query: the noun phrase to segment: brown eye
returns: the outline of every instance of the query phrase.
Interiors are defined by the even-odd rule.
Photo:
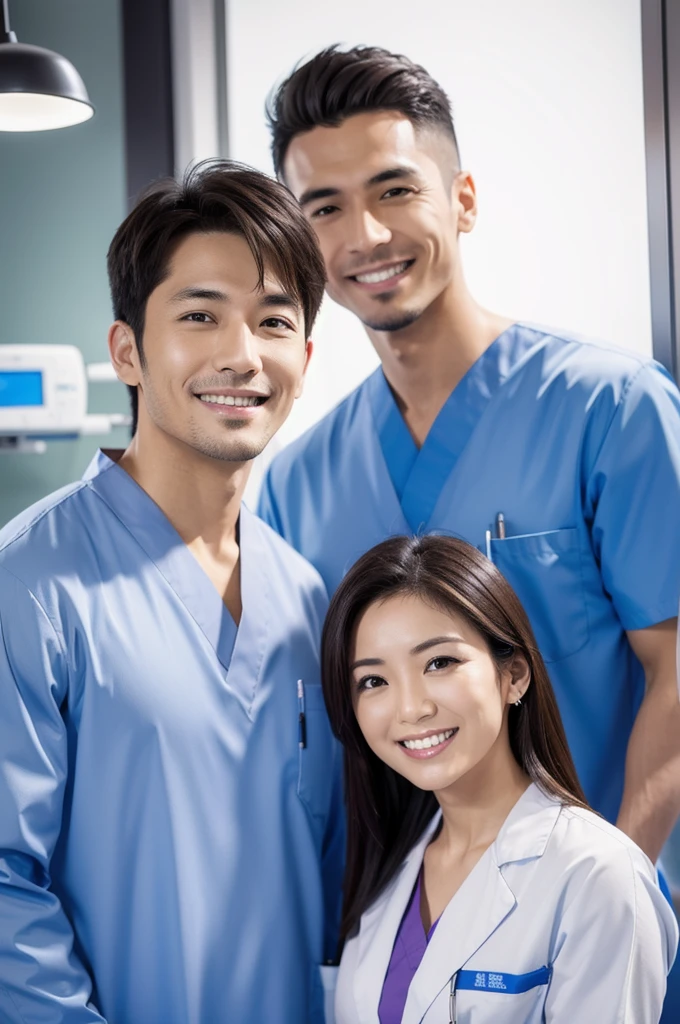
[[[426,671],[438,671],[450,667],[451,665],[460,663],[459,660],[450,656],[437,656],[429,661],[426,667]]]
[[[282,329],[293,330],[295,329],[291,323],[280,317],[269,317],[262,322],[261,326],[273,329]]]
[[[199,323],[208,323],[212,322],[212,319],[208,313],[192,312],[182,317],[181,319],[186,322]]]
[[[357,682],[357,690],[360,692],[364,690],[372,690],[387,685],[386,681],[382,677],[374,676],[365,676]]]

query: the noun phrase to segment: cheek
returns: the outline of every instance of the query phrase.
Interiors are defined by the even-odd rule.
[[[358,725],[368,744],[372,747],[383,739],[391,723],[391,717],[389,705],[389,701],[383,697],[361,698],[356,702],[355,711]]]
[[[168,332],[161,336],[153,332],[148,338],[145,331],[144,342],[144,352],[147,363],[154,376],[163,377],[183,376],[197,365],[198,345],[188,345],[187,340]]]
[[[262,356],[262,364],[264,372],[271,382],[281,393],[288,394],[293,398],[301,383],[304,372],[306,351],[303,340],[293,346],[282,348],[276,353]]]
[[[503,719],[503,705],[500,693],[496,685],[492,688],[482,685],[473,689],[468,695],[467,710],[462,712],[479,739],[486,736],[491,744],[497,737],[502,729]]]

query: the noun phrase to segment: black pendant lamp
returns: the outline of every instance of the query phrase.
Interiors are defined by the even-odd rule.
[[[0,10],[2,18],[0,37],[0,131],[20,132],[49,130],[78,124],[91,118],[95,113],[83,81],[74,66],[64,57],[47,49],[17,42],[15,33],[10,30],[8,0],[0,0]]]

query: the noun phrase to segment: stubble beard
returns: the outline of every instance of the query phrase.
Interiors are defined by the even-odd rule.
[[[250,441],[238,438],[238,433],[249,424],[244,422],[233,421],[225,425],[226,436],[223,440],[205,435],[194,428],[191,432],[190,443],[193,448],[201,454],[219,461],[240,463],[252,461],[264,450],[271,437],[260,438]]]
[[[404,329],[410,326],[420,318],[422,311],[407,311],[388,317],[367,319],[362,317],[362,322],[364,326],[377,332],[393,333]]]

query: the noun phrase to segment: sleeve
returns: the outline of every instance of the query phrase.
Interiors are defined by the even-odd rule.
[[[40,1024],[47,1021],[62,1024],[90,1024],[104,1020],[89,1002],[92,988],[90,977],[74,952],[74,933],[60,902],[50,888],[50,862],[60,832],[67,767],[67,737],[60,709],[67,692],[67,671],[61,643],[52,623],[31,592],[4,568],[0,567],[0,796],[0,1019],[7,1024]]]
[[[623,391],[586,481],[586,517],[591,523],[592,542],[605,587],[612,600],[624,629],[631,630],[645,628],[677,615],[680,592],[680,547],[677,536],[677,525],[680,520],[680,394],[673,381],[659,365],[651,363],[643,366]]]
[[[661,1015],[668,974],[677,948],[678,931],[673,911],[657,886],[652,865],[639,853],[622,846],[616,861],[598,862],[580,882],[574,898],[568,904],[556,927],[557,938],[552,977],[546,999],[545,1024],[568,1024],[585,1018],[603,1024],[658,1024]]]

